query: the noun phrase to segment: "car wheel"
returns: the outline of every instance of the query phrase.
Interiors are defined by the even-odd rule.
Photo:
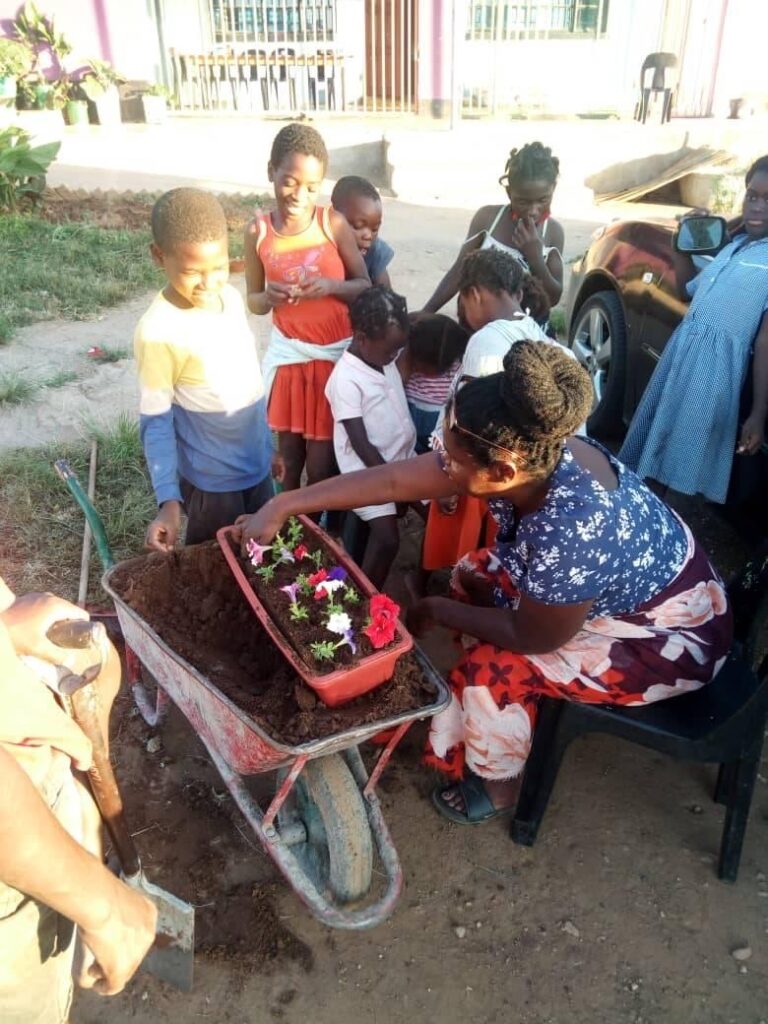
[[[626,326],[623,310],[618,295],[612,291],[601,291],[590,297],[579,310],[571,329],[569,343],[578,360],[590,374],[595,392],[595,404],[588,420],[589,435],[615,435],[623,429],[623,406],[625,390],[626,348]]]

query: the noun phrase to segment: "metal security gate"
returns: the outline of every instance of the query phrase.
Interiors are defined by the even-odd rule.
[[[183,112],[231,111],[236,113],[293,115],[318,113],[403,112],[416,109],[416,0],[194,0],[161,0],[160,12],[173,90]]]
[[[533,106],[531,90],[526,89],[526,95],[516,95],[509,83],[516,57],[515,48],[516,44],[543,42],[553,39],[601,38],[606,33],[610,0],[476,0],[468,0],[461,52],[461,110],[465,117],[511,113],[519,106],[522,112],[530,113]]]

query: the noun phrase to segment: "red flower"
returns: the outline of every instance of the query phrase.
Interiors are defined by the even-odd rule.
[[[293,554],[297,560],[301,560],[308,556],[309,552],[308,548],[303,544],[299,544],[294,550]]]
[[[400,610],[400,606],[385,595],[379,594],[371,598],[369,605],[371,620],[369,624],[363,631],[375,649],[383,648],[394,639],[398,614]]]
[[[308,583],[313,587],[317,587],[322,582],[327,579],[327,572],[325,569],[321,569],[308,577]]]

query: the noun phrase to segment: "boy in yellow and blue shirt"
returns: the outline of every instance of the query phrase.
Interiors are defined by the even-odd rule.
[[[168,281],[137,325],[133,342],[140,380],[140,432],[159,511],[147,530],[146,544],[155,550],[172,551],[180,533],[182,505],[187,515],[186,543],[193,544],[212,538],[220,527],[232,524],[240,514],[256,512],[272,495],[272,442],[267,422],[263,382],[255,344],[240,294],[228,283],[229,269],[227,226],[222,206],[213,195],[194,188],[178,188],[164,194],[152,208],[152,257],[165,274]]]

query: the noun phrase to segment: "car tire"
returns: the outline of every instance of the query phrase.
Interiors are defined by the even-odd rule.
[[[615,436],[623,430],[623,413],[627,348],[626,323],[620,299],[615,292],[607,290],[596,293],[584,302],[573,319],[569,337],[569,346],[590,375],[595,391],[595,405],[587,423],[590,436]]]

